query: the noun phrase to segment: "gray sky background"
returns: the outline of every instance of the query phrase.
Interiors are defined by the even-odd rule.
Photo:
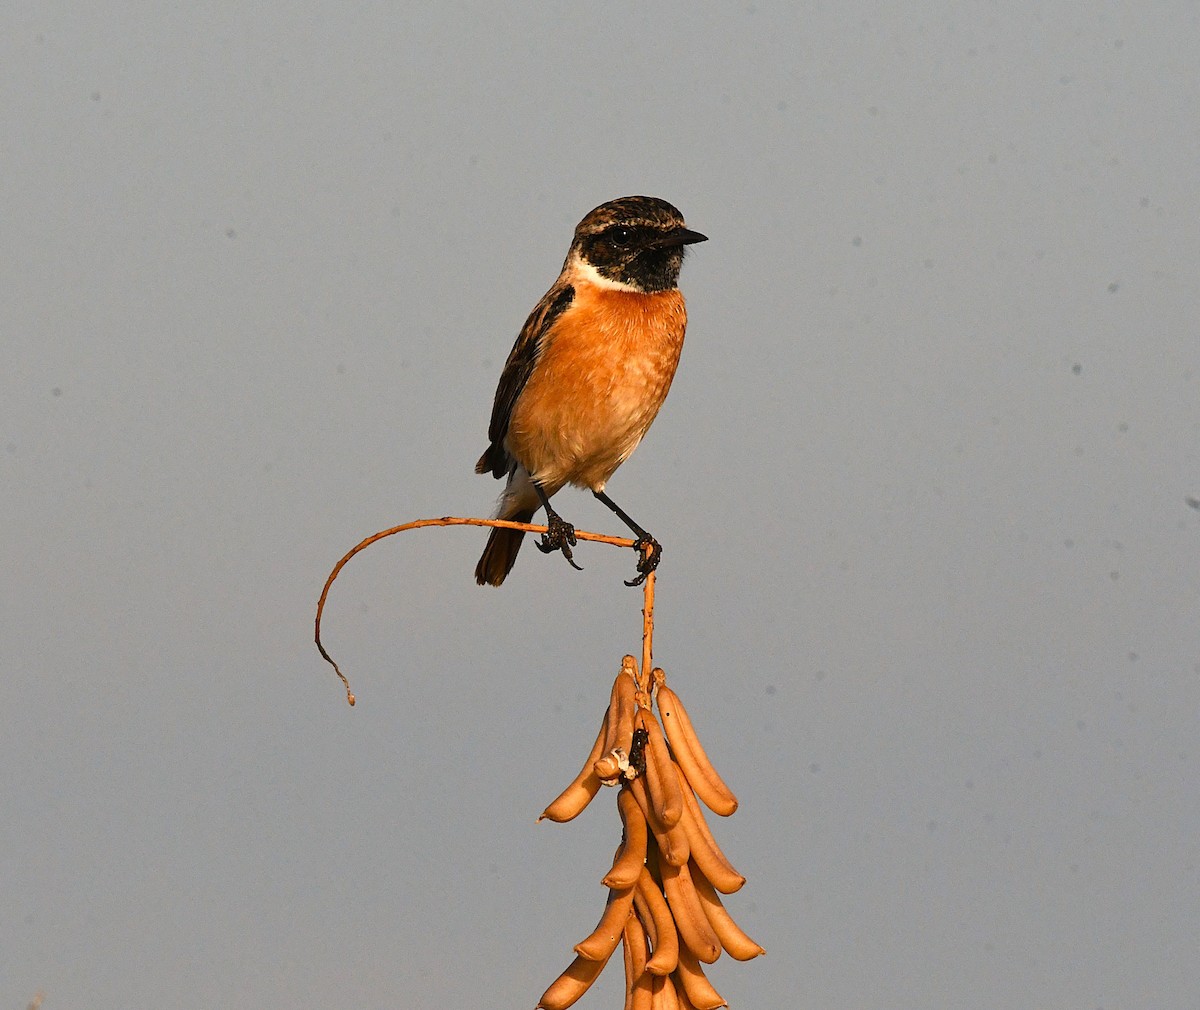
[[[332,594],[325,635],[360,697],[353,711],[310,643],[313,606],[328,568],[361,536],[414,517],[489,513],[500,487],[473,474],[501,364],[524,317],[557,273],[575,222],[598,202],[636,192],[666,197],[709,237],[683,269],[692,322],[676,387],[651,434],[609,490],[665,543],[655,651],[743,806],[717,834],[750,883],[728,904],[769,956],[710,972],[734,1008],[1195,1008],[1200,931],[1200,513],[1186,499],[1200,493],[1200,16],[1194,3],[951,3],[491,5],[78,4],[10,2],[0,14],[0,280],[5,368],[0,376],[0,615],[5,663],[0,761],[0,1006],[157,1008],[532,1006],[598,918],[618,826],[611,792],[571,826],[533,823],[587,753],[622,653],[638,648],[640,595],[621,586],[632,559],[611,549],[581,548],[582,574],[528,549],[502,591],[473,585],[482,530],[423,531],[381,544],[351,563]],[[589,495],[564,491],[560,511],[582,527],[620,532]],[[583,1008],[620,1006],[621,968],[613,964]]]

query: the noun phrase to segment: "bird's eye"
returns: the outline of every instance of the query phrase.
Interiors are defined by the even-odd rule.
[[[608,233],[608,238],[611,244],[617,247],[624,247],[630,244],[634,235],[631,228],[618,226],[610,229]]]

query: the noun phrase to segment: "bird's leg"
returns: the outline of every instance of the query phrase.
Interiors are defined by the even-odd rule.
[[[619,517],[637,536],[632,548],[640,555],[637,566],[638,576],[631,580],[626,580],[625,584],[632,587],[641,585],[649,574],[656,569],[661,558],[662,549],[658,541],[649,534],[635,522],[610,498],[602,491],[593,491],[594,496]]]
[[[544,553],[560,551],[571,566],[577,570],[583,570],[573,559],[571,548],[577,544],[574,526],[560,517],[550,506],[548,497],[537,482],[532,483],[545,511],[548,530],[535,545]]]

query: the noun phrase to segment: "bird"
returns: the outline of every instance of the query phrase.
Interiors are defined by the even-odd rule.
[[[539,507],[545,509],[547,531],[536,544],[545,553],[558,551],[578,570],[571,548],[577,543],[574,528],[550,506],[550,499],[567,484],[589,490],[637,535],[638,574],[628,585],[639,585],[658,566],[662,547],[605,493],[608,481],[639,444],[665,401],[678,365],[687,323],[686,306],[677,285],[686,247],[708,238],[688,228],[680,211],[664,199],[629,195],[595,207],[579,222],[559,276],[527,318],[506,361],[496,391],[488,432],[489,444],[475,466],[476,473],[506,479],[495,518],[528,524]],[[500,586],[514,565],[525,531],[494,527],[474,573],[478,584]]]

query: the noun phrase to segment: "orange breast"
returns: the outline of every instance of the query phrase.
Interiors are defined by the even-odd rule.
[[[667,394],[677,366],[686,328],[684,296],[677,290],[648,294],[610,290],[580,283],[570,308],[561,315],[544,341],[542,353],[514,407],[505,446],[551,494],[568,483],[600,491],[615,470],[630,455],[655,418]]]

